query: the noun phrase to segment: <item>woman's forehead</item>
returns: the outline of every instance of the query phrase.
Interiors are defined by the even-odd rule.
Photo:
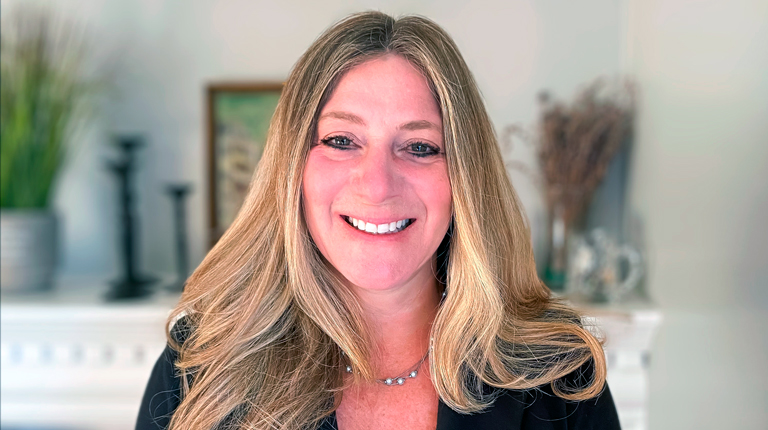
[[[340,120],[365,125],[371,121],[382,120],[403,121],[408,123],[407,127],[414,129],[432,126],[442,132],[442,116],[440,107],[435,99],[427,79],[421,72],[402,56],[391,54],[374,58],[357,65],[346,72],[336,84],[320,111],[319,120]]]

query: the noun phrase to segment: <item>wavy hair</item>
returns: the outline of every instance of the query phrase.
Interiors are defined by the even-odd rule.
[[[437,256],[441,279],[448,291],[432,327],[431,379],[443,403],[462,413],[479,412],[494,400],[482,386],[523,390],[551,383],[554,393],[566,399],[587,399],[600,393],[605,379],[605,362],[600,342],[581,326],[578,313],[553,298],[536,274],[528,226],[502,160],[495,135],[475,82],[454,42],[438,25],[423,17],[409,16],[396,19],[375,11],[348,16],[322,34],[296,63],[284,87],[268,133],[266,147],[243,206],[230,227],[190,277],[179,304],[168,320],[169,329],[181,314],[192,328],[183,344],[169,334],[169,344],[180,353],[176,366],[182,378],[182,400],[171,421],[170,429],[253,428],[314,428],[339,405],[344,384],[342,350],[364,381],[375,379],[368,359],[372,346],[360,304],[329,267],[314,245],[305,224],[301,201],[303,168],[315,133],[318,114],[341,76],[354,66],[383,54],[401,55],[425,75],[441,110],[454,211],[452,224]],[[594,372],[584,386],[566,386],[563,377],[591,360]]]

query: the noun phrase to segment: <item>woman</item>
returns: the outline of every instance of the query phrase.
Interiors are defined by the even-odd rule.
[[[618,428],[618,419],[605,382],[605,363],[600,343],[580,325],[577,313],[555,300],[536,275],[529,234],[520,205],[506,174],[490,121],[472,77],[451,38],[433,22],[419,17],[393,18],[371,11],[346,18],[325,32],[298,61],[287,81],[270,127],[267,145],[248,196],[236,220],[190,278],[181,301],[169,321],[169,345],[153,371],[140,413],[137,429],[286,428],[390,429],[505,428],[543,429]]]

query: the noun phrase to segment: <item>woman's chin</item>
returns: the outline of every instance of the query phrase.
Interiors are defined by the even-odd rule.
[[[349,286],[361,291],[384,291],[396,288],[406,283],[410,276],[397,271],[379,270],[369,270],[365,271],[357,271],[345,274],[342,272],[343,275],[351,285]]]
[[[384,265],[350,268],[349,267],[339,271],[351,288],[359,292],[382,292],[390,290],[394,290],[412,285],[419,288],[431,285],[434,278],[432,267],[428,264],[423,265],[419,267],[406,267],[401,264],[399,265]]]
[[[398,279],[393,279],[390,277],[375,277],[368,276],[361,278],[355,278],[354,280],[350,280],[351,286],[357,290],[362,291],[385,291],[396,288],[403,283]]]

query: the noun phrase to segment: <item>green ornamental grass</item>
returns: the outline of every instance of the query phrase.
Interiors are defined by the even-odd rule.
[[[70,149],[67,145],[77,124],[85,117],[87,100],[95,87],[94,83],[81,79],[85,49],[82,34],[71,26],[56,20],[46,11],[38,9],[18,9],[5,16],[0,31],[0,208],[29,209],[44,209],[50,206],[53,184]]]

